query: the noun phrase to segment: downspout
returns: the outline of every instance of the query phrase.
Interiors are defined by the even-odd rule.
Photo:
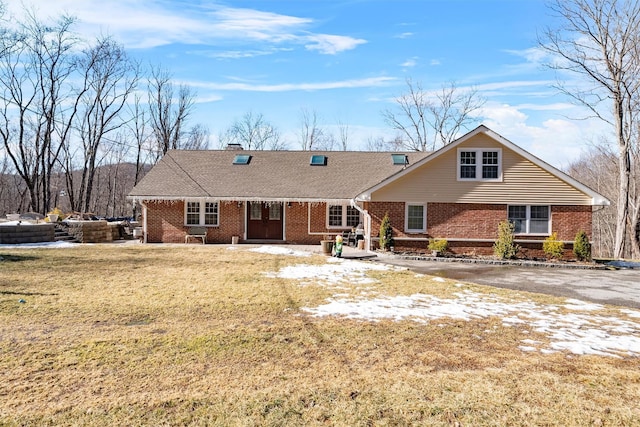
[[[140,203],[143,209],[142,213],[143,221],[143,243],[148,243],[147,240],[147,205],[144,201],[140,201]]]
[[[350,202],[351,206],[358,210],[363,216],[364,220],[364,225],[363,223],[364,228],[365,248],[368,253],[372,253],[371,248],[371,217],[368,212],[368,211],[364,209],[358,205],[355,199],[351,199]]]

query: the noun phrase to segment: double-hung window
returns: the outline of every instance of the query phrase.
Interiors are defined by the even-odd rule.
[[[513,205],[508,207],[508,218],[514,225],[514,232],[517,234],[539,234],[546,235],[550,233],[550,206],[544,205]]]
[[[410,203],[405,204],[405,231],[409,233],[421,233],[426,232],[426,207],[424,204]]]
[[[501,149],[482,149],[462,148],[458,150],[458,180],[490,180],[497,181],[501,180]]]
[[[219,204],[217,201],[203,200],[194,200],[190,201],[187,201],[185,205],[185,225],[194,225],[217,226],[219,225]]]
[[[327,216],[328,228],[354,228],[361,223],[360,213],[356,208],[349,205],[328,205]]]

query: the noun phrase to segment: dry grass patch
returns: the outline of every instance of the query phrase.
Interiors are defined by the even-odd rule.
[[[371,282],[355,284],[348,281],[329,283],[319,279],[285,279],[271,273],[301,264],[316,266],[325,265],[326,257],[314,256],[305,258],[257,253],[207,245],[145,246],[94,245],[68,249],[0,249],[0,389],[0,425],[372,425],[580,425],[632,425],[640,423],[640,363],[637,357],[578,356],[561,352],[550,354],[524,352],[519,348],[525,338],[548,343],[549,338],[525,324],[507,326],[499,316],[487,316],[470,321],[451,318],[362,321],[335,316],[315,317],[304,308],[318,307],[338,295],[355,301],[368,298],[422,294],[447,301],[462,292],[473,292],[503,301],[563,304],[563,300],[436,280],[400,269],[362,272]],[[614,307],[593,314],[622,315]]]

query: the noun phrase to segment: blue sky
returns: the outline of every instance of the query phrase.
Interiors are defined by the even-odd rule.
[[[480,115],[480,122],[558,168],[577,158],[595,138],[607,129],[599,122],[571,120],[586,114],[554,90],[555,75],[541,66],[545,56],[537,47],[536,36],[545,26],[557,26],[543,0],[269,0],[237,1],[85,0],[26,0],[25,4],[33,6],[40,17],[50,17],[66,12],[79,18],[77,30],[87,38],[107,33],[123,44],[136,59],[161,65],[169,70],[176,81],[189,85],[197,93],[196,106],[190,124],[203,123],[214,136],[249,111],[261,114],[281,132],[290,149],[297,149],[302,109],[316,113],[320,125],[327,131],[337,133],[337,124],[349,124],[349,149],[363,149],[368,139],[379,137],[392,138],[395,134],[384,121],[381,111],[394,107],[393,99],[405,91],[407,78],[420,83],[425,90],[437,90],[453,80],[459,88],[474,87],[487,101]],[[9,11],[20,14],[21,1],[8,0]]]

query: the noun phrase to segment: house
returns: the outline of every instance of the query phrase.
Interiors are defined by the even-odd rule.
[[[169,151],[132,191],[129,197],[143,205],[144,238],[146,242],[183,242],[190,226],[204,226],[207,230],[206,242],[230,243],[235,235],[242,242],[281,242],[316,245],[328,235],[334,235],[363,224],[366,248],[375,248],[383,215],[389,213],[396,247],[426,251],[428,238],[446,238],[453,253],[491,253],[500,221],[513,220],[516,230],[516,241],[531,257],[541,252],[542,241],[553,232],[570,247],[577,233],[582,230],[591,235],[592,211],[610,204],[604,197],[536,157],[484,126],[480,126],[454,142],[433,153],[411,152],[405,153],[214,150],[202,151]]]

